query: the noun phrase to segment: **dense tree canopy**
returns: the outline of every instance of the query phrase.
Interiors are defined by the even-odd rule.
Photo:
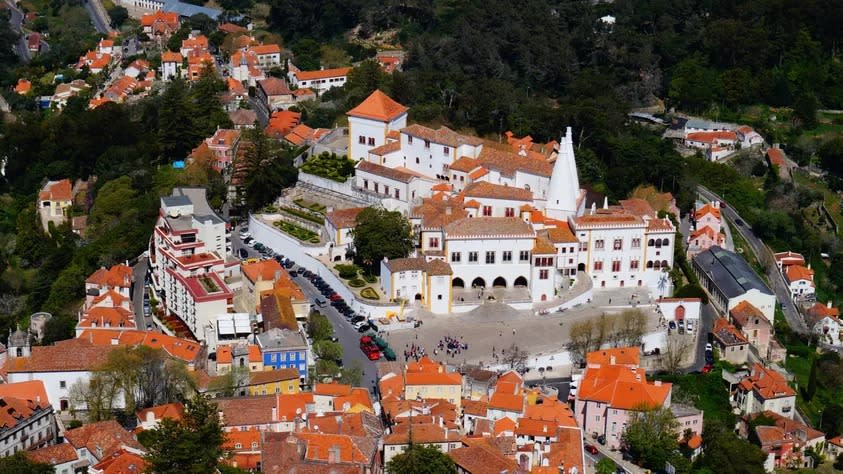
[[[412,230],[408,221],[399,211],[388,211],[382,208],[369,207],[361,212],[358,216],[353,233],[354,244],[357,260],[374,271],[379,272],[381,260],[385,257],[390,259],[406,257],[413,248],[414,244]]]
[[[455,472],[455,466],[452,459],[446,454],[442,452],[436,447],[432,445],[411,444],[404,452],[392,458],[386,466],[388,472],[396,474],[451,474]]]

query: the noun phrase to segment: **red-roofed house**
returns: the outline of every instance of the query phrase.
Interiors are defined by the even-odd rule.
[[[22,95],[26,95],[32,90],[32,85],[30,81],[24,78],[20,78],[17,83],[15,87],[15,93]]]
[[[816,303],[806,311],[806,321],[822,343],[838,346],[843,344],[843,337],[841,337],[841,331],[843,331],[843,326],[839,318],[839,309],[832,307],[832,302],[830,299],[826,304]]]
[[[431,423],[406,423],[393,426],[391,433],[385,435],[383,439],[384,464],[388,463],[392,458],[404,452],[411,443],[415,443],[435,446],[441,451],[445,453],[463,446],[460,440],[462,436],[458,430],[453,430]]]
[[[62,443],[43,447],[35,450],[25,452],[26,457],[31,461],[51,465],[56,473],[69,473],[76,472],[74,466],[79,460],[76,450],[68,443]]]
[[[408,400],[421,399],[443,399],[453,404],[459,409],[462,397],[462,375],[456,372],[447,372],[446,367],[435,362],[425,356],[416,364],[409,364],[404,375],[404,399]]]
[[[349,132],[355,136],[349,136],[349,158],[353,160],[358,161],[367,157],[371,148],[385,145],[387,136],[390,131],[399,131],[407,125],[407,108],[393,100],[380,90],[376,90],[360,104],[348,112]]]
[[[780,271],[784,271],[788,266],[795,265],[804,265],[805,261],[804,257],[800,254],[795,252],[789,251],[784,252],[779,252],[774,254],[774,258],[778,267]]]
[[[283,110],[273,112],[265,129],[266,135],[272,138],[281,139],[297,126],[299,125],[301,118],[301,113]]]
[[[54,443],[58,434],[53,408],[46,398],[40,399],[39,389],[27,393],[22,393],[26,398],[20,398],[9,396],[0,396],[0,456],[9,456],[18,451],[23,451],[38,448]]]
[[[65,431],[64,435],[65,439],[76,451],[79,458],[87,461],[91,464],[96,464],[127,448],[138,450],[143,448],[137,441],[134,435],[126,430],[114,420],[109,420],[84,425],[80,427]]]
[[[357,216],[366,208],[362,207],[355,207],[353,208],[335,210],[328,212],[325,217],[325,226],[327,233],[335,248],[340,249],[348,246],[354,242],[350,232],[355,228]],[[341,259],[346,257],[343,255],[338,255]]]
[[[178,14],[174,12],[165,12],[160,10],[155,12],[144,14],[141,18],[141,23],[144,33],[152,37],[160,38],[165,42],[174,32],[178,30],[180,26],[180,22]]]
[[[755,364],[750,375],[740,381],[735,388],[731,398],[732,405],[740,409],[741,413],[746,415],[769,411],[776,413],[786,418],[793,419],[796,401],[796,391],[789,386],[785,378],[773,369],[765,367],[759,364]]]
[[[789,265],[783,273],[786,281],[788,283],[792,298],[797,299],[810,299],[815,296],[816,290],[814,280],[814,272],[809,266],[807,267],[800,265]]]
[[[57,226],[67,221],[69,209],[72,204],[72,184],[69,178],[57,181],[48,181],[40,191],[38,201],[38,210],[42,226],[45,231],[49,231],[49,222]]]
[[[613,365],[611,357],[606,362],[606,355],[597,357],[589,352],[587,360],[591,357],[592,363],[588,364],[579,385],[575,401],[574,413],[586,436],[605,436],[606,445],[613,449],[620,446],[622,433],[632,413],[645,408],[670,407],[672,384],[659,381],[647,382],[644,369],[627,365]],[[619,359],[615,356],[615,363]],[[634,362],[631,358],[627,362]]]
[[[710,227],[715,233],[719,233],[721,229],[721,213],[719,201],[713,201],[703,205],[694,211],[694,229],[701,229],[705,227]]]
[[[309,88],[318,92],[323,92],[335,87],[341,87],[346,83],[347,77],[352,68],[348,67],[335,68],[331,69],[324,69],[316,71],[302,71],[291,64],[288,73],[288,79],[292,85],[298,88]]]
[[[773,338],[773,328],[771,323],[763,313],[757,308],[747,301],[743,301],[729,311],[730,320],[744,335],[751,344],[756,347],[759,353],[763,357],[767,357],[770,345]]]
[[[191,153],[188,157],[188,162],[199,159],[208,159],[212,168],[221,172],[229,168],[233,160],[237,153],[237,149],[240,143],[241,131],[234,129],[217,129],[212,137],[207,138],[196,148]]]
[[[294,104],[295,100],[293,95],[287,83],[284,79],[273,77],[268,78],[258,81],[256,89],[258,98],[263,106],[270,112],[285,109]]]
[[[401,71],[402,60],[399,56],[383,54],[378,54],[376,59],[385,73],[391,74],[397,70]]]
[[[137,423],[139,429],[144,430],[150,430],[156,428],[161,421],[166,418],[176,421],[180,421],[184,415],[184,406],[180,403],[167,403],[169,404],[160,405],[141,410],[136,413]]]
[[[102,267],[91,274],[85,281],[86,301],[85,307],[92,307],[94,299],[111,291],[115,291],[124,298],[128,299],[131,295],[131,289],[133,281],[133,275],[132,268],[124,264],[116,264],[109,268]]]
[[[814,469],[813,457],[805,454],[806,450],[810,448],[817,453],[822,453],[825,434],[804,424],[770,411],[765,411],[763,415],[774,420],[775,425],[760,425],[755,427],[754,433],[750,433],[750,439],[760,446],[761,450],[767,455],[764,465],[766,472],[772,472],[779,469]]]
[[[88,474],[120,474],[145,472],[148,464],[144,457],[145,453],[139,449],[129,448],[122,448],[109,456],[101,460],[96,464],[88,468]]]
[[[718,350],[719,357],[733,364],[738,365],[746,363],[749,351],[749,342],[744,335],[724,318],[716,318],[712,331],[714,342]]]
[[[722,232],[717,232],[711,227],[706,225],[698,228],[690,233],[687,243],[688,245],[686,255],[689,260],[695,255],[708,249],[715,245],[723,247],[725,243],[725,236]]]

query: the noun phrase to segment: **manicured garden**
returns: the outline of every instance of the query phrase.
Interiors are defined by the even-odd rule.
[[[288,207],[283,207],[279,208],[280,212],[306,220],[320,225],[324,224],[324,219],[320,217],[315,216],[307,212],[299,210],[294,208]]]
[[[315,212],[320,214],[324,214],[327,208],[325,206],[318,203],[305,200],[305,199],[300,198],[293,201],[295,204],[303,208],[308,209]]]
[[[319,236],[314,232],[291,223],[283,221],[277,221],[272,224],[277,228],[301,241],[306,241],[312,243],[319,243],[320,241]]]
[[[300,169],[302,172],[318,176],[342,183],[346,181],[348,177],[353,175],[356,164],[345,156],[338,156],[333,153],[323,152],[322,154],[308,158]]]
[[[381,298],[378,294],[373,288],[369,287],[364,287],[360,292],[360,296],[367,299],[372,300],[378,300]]]

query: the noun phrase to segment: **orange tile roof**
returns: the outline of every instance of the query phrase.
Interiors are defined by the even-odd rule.
[[[241,266],[242,272],[251,282],[255,283],[260,279],[264,281],[271,282],[275,281],[279,271],[281,275],[286,274],[286,272],[280,264],[275,259],[267,259],[251,263],[242,263]]]
[[[354,387],[349,395],[341,396],[336,396],[333,403],[335,409],[345,411],[353,408],[357,406],[362,406],[373,412],[373,405],[367,389],[356,387]]]
[[[98,459],[103,459],[125,446],[137,449],[143,449],[132,433],[128,432],[114,420],[108,420],[84,425],[78,428],[67,430],[64,434],[65,440],[77,449],[85,448]]]
[[[233,360],[232,350],[230,345],[218,345],[216,351],[217,364],[232,364]]]
[[[647,223],[647,232],[662,231],[667,231],[674,232],[674,227],[672,223],[669,219],[665,218],[660,219],[656,218],[654,219],[650,219]]]
[[[544,457],[549,460],[550,466],[557,466],[564,465],[569,472],[574,469],[578,472],[587,472],[584,470],[583,437],[583,432],[579,429],[563,428],[558,431],[557,436],[558,442],[550,444],[549,451]]]
[[[781,149],[777,148],[769,148],[766,153],[769,160],[772,164],[777,166],[782,167],[786,165],[786,161],[784,157],[784,154]]]
[[[501,393],[496,391],[489,400],[488,404],[488,408],[512,412],[521,413],[523,412],[525,400],[523,394],[517,394]]]
[[[78,458],[76,451],[69,443],[55,444],[57,445],[48,446],[32,451],[24,451],[25,455],[30,461],[47,464],[53,466],[77,460]]]
[[[831,302],[825,304],[817,302],[811,307],[807,311],[808,315],[812,316],[817,319],[821,319],[827,316],[830,317],[835,318],[839,317],[840,313],[839,309],[834,307],[830,306]]]
[[[49,372],[80,371],[90,371],[96,369],[106,362],[108,352],[86,340],[82,339],[71,339],[57,342],[54,346],[38,346],[32,347],[30,356],[23,358],[10,358],[6,360],[4,371],[8,373]]]
[[[538,235],[535,240],[534,246],[532,250],[533,254],[547,255],[548,254],[556,254],[556,249],[547,237],[543,235]]]
[[[573,218],[574,224],[578,227],[585,227],[595,225],[599,226],[624,224],[629,225],[638,225],[643,224],[643,221],[640,217],[628,214],[614,213],[598,213],[580,216]]]
[[[157,12],[144,14],[141,19],[141,26],[151,26],[157,21],[161,21],[168,24],[173,25],[177,28],[179,23],[179,18],[177,13],[173,12],[155,11]]]
[[[295,394],[277,394],[276,404],[278,419],[283,420],[292,421],[302,413],[306,413],[306,406],[314,403],[313,393],[306,392]]]
[[[29,93],[32,87],[31,82],[21,77],[18,81],[15,87],[15,92],[21,95],[25,95],[25,94]]]
[[[96,464],[91,468],[98,470],[96,471],[102,474],[120,474],[144,472],[148,465],[145,459],[140,455],[122,449]]]
[[[483,142],[480,138],[460,134],[444,126],[437,129],[433,129],[419,124],[412,124],[400,130],[401,133],[430,142],[444,145],[455,148],[464,145],[480,146]]]
[[[246,347],[248,347],[249,361],[255,363],[262,362],[263,358],[259,346],[255,344],[250,344]]]
[[[726,141],[736,141],[737,137],[736,133],[731,131],[711,131],[709,132],[697,132],[689,133],[686,137],[687,140],[700,142],[713,143],[719,140]]]
[[[252,386],[291,380],[298,380],[300,376],[299,369],[290,367],[292,368],[284,368],[280,369],[251,372],[249,375],[249,380],[248,384]]]
[[[732,321],[739,327],[745,327],[750,323],[752,319],[757,319],[764,323],[769,324],[769,322],[765,315],[756,307],[747,301],[742,301],[729,311]]]
[[[298,71],[294,73],[297,79],[300,81],[314,80],[347,76],[352,69],[351,67],[341,67],[339,68],[326,69],[314,71]]]
[[[748,344],[748,341],[742,333],[724,318],[717,318],[714,323],[712,331],[713,335],[717,339],[723,344],[727,346],[734,345]]]
[[[159,421],[165,418],[171,419],[175,421],[178,421],[182,419],[184,415],[184,406],[180,403],[169,403],[140,410],[136,414],[137,419],[144,421],[146,420],[148,415],[152,414],[154,419]]]
[[[783,264],[804,264],[805,261],[803,255],[799,253],[790,251],[780,252],[774,254],[774,258],[777,262],[781,262]]]
[[[405,385],[409,386],[430,385],[462,385],[462,376],[458,373],[440,373],[418,372],[408,372],[405,376]]]
[[[87,283],[103,286],[109,286],[113,288],[131,288],[133,277],[133,271],[131,267],[123,264],[117,264],[108,269],[100,268],[90,275],[86,280]]]
[[[102,327],[115,328],[135,328],[136,324],[133,313],[121,307],[112,307],[94,306],[86,311],[77,326],[81,328],[91,327],[104,328]]]
[[[161,54],[161,62],[164,63],[171,62],[175,62],[181,64],[183,61],[183,56],[178,52],[166,51]]]
[[[295,437],[303,441],[306,445],[304,455],[304,460],[327,462],[332,458],[332,452],[336,453],[340,456],[335,462],[343,464],[364,464],[368,465],[372,459],[364,453],[354,438],[350,436],[333,434],[300,432],[295,434]],[[318,471],[325,472],[324,466]]]
[[[398,103],[379,90],[376,90],[362,102],[347,113],[350,116],[363,118],[386,122],[388,122],[406,113],[408,108]]]
[[[0,398],[14,398],[26,400],[32,400],[40,403],[42,401],[49,402],[48,396],[43,381],[39,380],[32,380],[13,383],[0,384]]]
[[[155,349],[162,349],[170,356],[188,363],[196,362],[202,354],[201,345],[197,342],[164,334],[139,330],[101,331],[91,330],[85,330],[78,336],[77,340],[90,341],[89,343],[99,347],[100,352],[108,352],[102,351],[101,346],[112,346],[115,339],[118,345],[127,345],[134,346],[143,345]]]
[[[547,235],[551,242],[556,243],[578,243],[578,240],[571,230],[569,224],[566,222],[557,224],[557,227],[547,229]]]
[[[496,436],[500,436],[506,432],[514,432],[517,425],[515,421],[508,417],[502,417],[494,422],[494,432]]]
[[[261,445],[261,430],[249,429],[247,430],[243,430],[229,431],[225,433],[225,441],[223,444],[223,449],[227,451],[248,451],[260,449]],[[240,447],[236,447],[239,443]]]
[[[479,161],[473,158],[465,156],[461,156],[450,165],[449,169],[453,170],[467,173],[473,170],[479,166]]]
[[[639,198],[632,198],[624,200],[620,200],[621,207],[628,213],[642,217],[647,216],[652,217],[656,217],[657,214],[650,204],[646,200]]]
[[[208,49],[209,41],[207,37],[201,34],[196,36],[195,36],[184,39],[181,44],[181,49]]]
[[[701,446],[703,441],[702,437],[698,434],[694,434],[687,442],[687,446],[691,449],[695,450]]]
[[[517,423],[515,434],[519,436],[529,436],[536,437],[538,436],[551,437],[555,436],[558,426],[555,421],[533,419],[527,418],[520,418]]]
[[[314,395],[322,395],[335,397],[351,395],[352,389],[352,385],[342,384],[334,382],[335,383],[315,383],[313,390]]]
[[[696,209],[694,213],[695,219],[699,220],[707,214],[712,214],[717,220],[721,219],[721,213],[719,208],[712,205],[712,203],[707,203],[701,207]]]
[[[464,414],[482,417],[486,417],[488,410],[488,402],[478,400],[462,399],[461,404],[462,410]]]
[[[504,236],[511,237],[532,238],[535,234],[531,226],[519,218],[513,217],[475,217],[452,222],[446,225],[444,229],[448,237],[477,237],[481,238],[491,236]]]
[[[272,54],[280,54],[281,50],[280,46],[276,44],[262,44],[264,45],[259,45],[251,47],[250,50],[259,55]]]
[[[532,192],[528,190],[511,186],[498,185],[486,182],[474,182],[466,187],[463,193],[466,197],[473,198],[504,199],[509,200],[526,201],[531,202],[533,198]]]
[[[0,401],[2,401],[2,405],[0,405],[0,430],[12,430],[20,423],[25,423],[27,419],[35,415],[38,411],[46,409],[50,406],[49,401],[45,398],[40,401],[10,397],[3,397]]]
[[[274,112],[270,118],[266,128],[266,133],[276,138],[284,136],[288,134],[300,124],[301,114],[297,112],[283,110]]]
[[[448,455],[458,467],[460,472],[465,472],[473,474],[486,474],[517,473],[524,472],[519,467],[515,460],[509,458],[503,454],[500,450],[481,439],[481,442],[448,451]],[[558,472],[560,468],[556,467],[554,473]]]
[[[631,369],[627,367],[618,365],[608,365],[597,368],[587,368],[578,392],[578,397],[583,400],[596,401],[609,404],[612,408],[631,410],[646,406],[654,407],[663,405],[671,390],[671,384],[656,382],[652,384],[646,382],[644,369]]]
[[[357,217],[362,211],[366,209],[365,207],[355,207],[357,208],[352,208],[336,210],[326,213],[325,219],[333,225],[337,229],[342,229],[353,228],[356,224]]]
[[[626,365],[638,367],[640,363],[640,349],[636,347],[626,347],[624,348],[613,348],[590,352],[586,356],[587,365],[596,365],[600,366],[609,365]]]
[[[451,442],[456,442],[460,440],[461,436],[457,430],[447,430],[437,424],[417,423],[396,424],[393,428],[393,432],[384,436],[383,441],[384,445],[401,445],[408,444],[411,438],[413,443],[428,444]]]
[[[814,271],[812,269],[799,265],[791,265],[786,268],[785,273],[786,277],[789,282],[793,282],[801,280],[807,280],[813,282]]]
[[[383,399],[390,396],[398,397],[403,396],[404,390],[404,381],[402,375],[393,374],[382,377],[378,382],[379,388],[379,393],[381,394],[382,402],[383,404]]]
[[[694,231],[690,234],[689,239],[695,239],[699,237],[704,235],[713,241],[717,242],[717,233],[711,227],[707,225]]]
[[[552,164],[544,158],[525,157],[511,151],[497,148],[498,144],[486,141],[477,159],[482,166],[488,169],[498,171],[501,175],[509,177],[514,177],[516,172],[522,172],[544,177],[550,177],[552,172]]]
[[[47,183],[39,194],[39,200],[44,201],[68,201],[72,200],[72,184],[69,179],[64,179],[57,181],[51,181]]]
[[[770,399],[795,396],[796,392],[789,386],[783,376],[774,370],[756,363],[753,367],[751,375],[745,378],[740,382],[739,386],[746,391],[752,391],[759,395],[762,399]]]

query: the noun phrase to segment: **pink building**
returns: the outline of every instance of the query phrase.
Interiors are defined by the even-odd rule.
[[[694,229],[701,229],[707,226],[711,228],[715,233],[719,233],[721,228],[721,217],[720,204],[716,201],[712,201],[695,210],[694,215]]]
[[[715,245],[723,247],[725,240],[725,234],[716,231],[711,227],[707,225],[706,226],[700,227],[689,235],[688,242],[687,258],[690,259],[697,254],[706,250]]]
[[[729,311],[731,321],[744,335],[751,345],[755,346],[759,354],[763,357],[767,357],[773,335],[773,328],[771,323],[761,311],[747,301],[743,301]]]

